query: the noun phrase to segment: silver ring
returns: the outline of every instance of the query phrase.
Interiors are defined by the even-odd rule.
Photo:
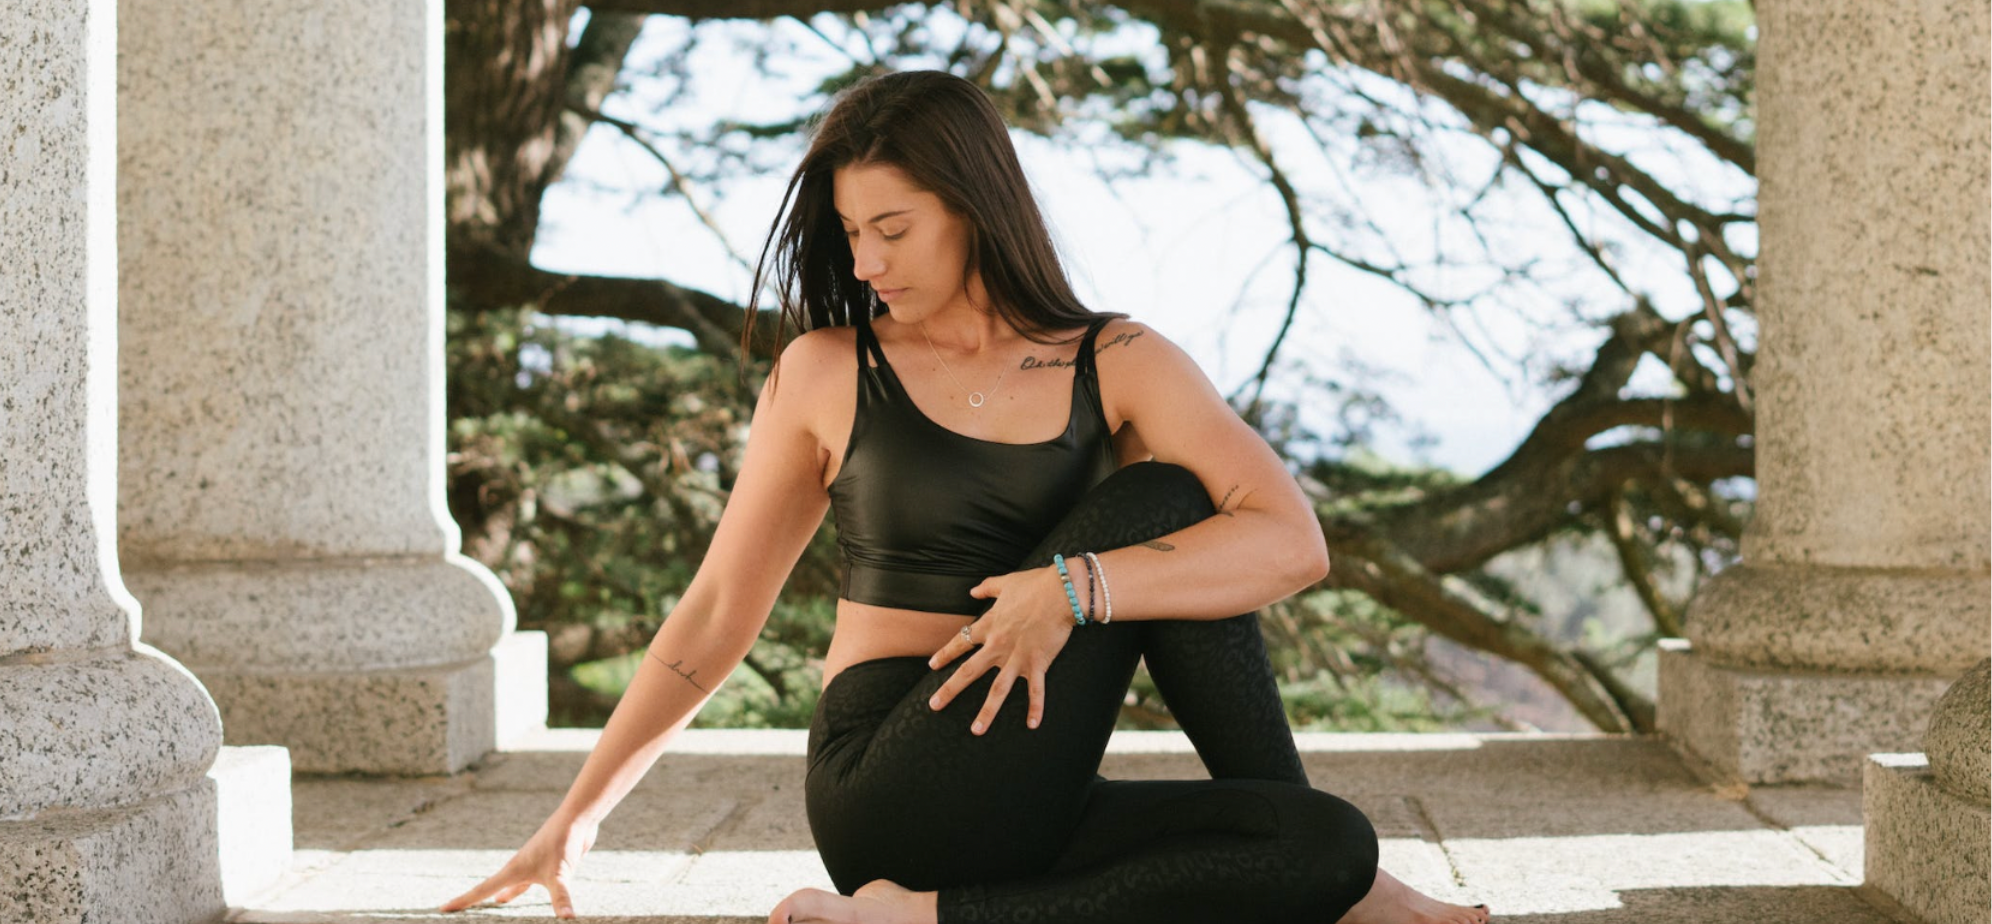
[[[971,645],[975,644],[971,636],[971,624],[962,626],[961,635],[964,640]]]

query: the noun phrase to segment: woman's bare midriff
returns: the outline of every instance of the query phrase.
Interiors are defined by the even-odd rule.
[[[822,684],[825,689],[837,673],[855,663],[885,657],[912,655],[931,656],[977,617],[948,613],[936,613],[880,606],[838,599],[834,634],[824,662]]]

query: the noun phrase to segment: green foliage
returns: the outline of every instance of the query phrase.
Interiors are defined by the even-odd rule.
[[[622,657],[642,650],[685,591],[711,539],[744,451],[749,405],[732,366],[689,349],[646,346],[617,335],[575,336],[517,309],[449,315],[449,507],[465,534],[465,552],[491,567],[516,600],[521,627],[550,633],[556,716],[581,724],[601,724],[635,665]],[[785,666],[789,649],[827,641],[830,623],[821,606],[778,606],[755,660]],[[789,587],[790,595],[822,594],[834,578],[829,539],[818,537]],[[765,370],[751,369],[754,388]]]

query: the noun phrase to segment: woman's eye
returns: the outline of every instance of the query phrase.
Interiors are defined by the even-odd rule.
[[[894,241],[903,237],[905,233],[903,231],[897,234],[881,234],[882,239],[889,241]]]

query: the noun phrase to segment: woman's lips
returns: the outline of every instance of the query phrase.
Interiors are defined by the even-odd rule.
[[[882,301],[888,301],[893,298],[904,292],[905,287],[894,289],[875,289],[876,296]]]

